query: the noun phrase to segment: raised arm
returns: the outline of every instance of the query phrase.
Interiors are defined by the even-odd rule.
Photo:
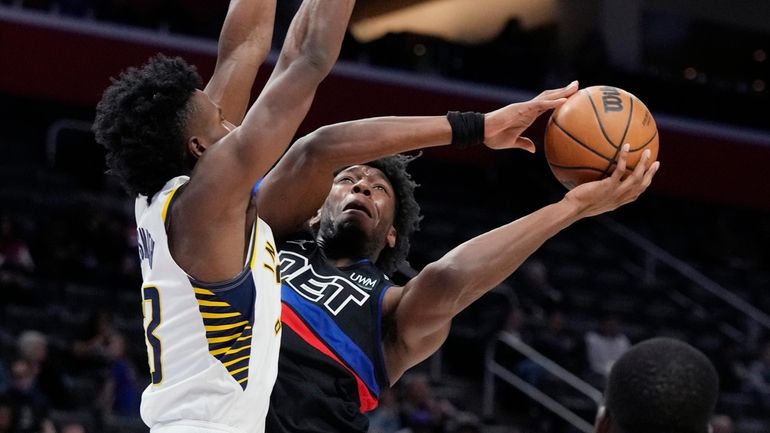
[[[258,200],[260,215],[271,227],[276,238],[295,232],[312,216],[321,205],[329,191],[335,171],[350,165],[362,163],[399,153],[425,148],[451,144],[452,130],[445,116],[427,117],[380,117],[341,123],[323,127],[296,141],[260,185]],[[485,115],[485,143],[494,149],[513,148],[523,148],[534,152],[533,143],[519,135],[541,114],[563,103],[578,87],[575,82],[564,88],[546,91],[529,101],[512,104]]]
[[[270,168],[284,151],[310,106],[317,87],[331,69],[339,54],[341,44],[355,0],[306,0],[297,13],[291,25],[277,64],[265,88],[247,113],[242,124],[210,147],[203,153],[192,174],[190,181],[172,209],[172,234],[175,258],[183,268],[194,277],[204,281],[220,281],[235,276],[242,268],[245,241],[246,212],[253,184]],[[216,118],[217,127],[223,127],[223,121]]]
[[[383,304],[384,314],[394,319],[392,332],[386,336],[384,343],[386,363],[391,382],[395,382],[405,370],[425,359],[437,350],[447,337],[452,318],[515,271],[523,262],[547,240],[579,219],[610,211],[637,198],[650,184],[660,163],[650,164],[647,150],[632,174],[625,179],[620,178],[625,171],[628,148],[627,144],[619,159],[618,167],[609,178],[581,185],[569,192],[561,201],[547,206],[522,218],[472,239],[455,248],[437,261],[428,265],[414,278],[402,288],[396,287],[387,293]]]
[[[262,64],[270,51],[275,17],[276,0],[231,0],[218,41],[218,55],[215,69],[204,90],[221,108],[225,119],[235,125],[239,125],[243,119],[250,99],[252,86],[259,68]]]

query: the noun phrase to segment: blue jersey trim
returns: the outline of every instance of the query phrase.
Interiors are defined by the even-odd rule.
[[[383,343],[382,326],[383,321],[382,314],[382,306],[385,295],[389,289],[393,287],[393,285],[389,283],[382,291],[379,298],[378,305],[376,323],[376,336],[378,344],[379,365],[385,386],[390,387],[390,378],[386,366]]]
[[[282,300],[293,309],[316,335],[330,348],[360,377],[375,396],[379,396],[380,388],[376,377],[373,363],[368,357],[339,327],[322,309],[305,300],[290,287],[282,283]]]
[[[252,196],[256,195],[261,184],[264,179],[264,177],[260,177],[262,178],[259,178],[252,188],[251,194]]]

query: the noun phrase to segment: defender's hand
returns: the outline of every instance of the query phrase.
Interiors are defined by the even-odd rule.
[[[536,148],[530,139],[520,136],[540,115],[563,104],[569,96],[575,93],[578,89],[578,81],[574,81],[567,86],[559,89],[546,90],[531,100],[519,103],[514,103],[485,115],[485,143],[487,147],[494,149],[503,149],[518,148],[534,153]]]

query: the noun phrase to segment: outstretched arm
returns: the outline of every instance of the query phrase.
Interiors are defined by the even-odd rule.
[[[247,113],[241,125],[208,148],[197,163],[188,183],[172,209],[172,237],[175,257],[182,268],[195,278],[208,282],[220,281],[231,278],[241,271],[244,260],[246,216],[252,186],[275,162],[285,150],[309,108],[317,87],[331,69],[338,56],[349,18],[354,4],[354,0],[306,0],[299,9],[291,25],[277,64],[265,88]]]
[[[453,131],[445,116],[428,117],[381,117],[341,123],[323,127],[297,141],[292,146],[265,178],[260,187],[258,202],[261,217],[270,225],[276,238],[296,232],[318,210],[328,193],[336,171],[349,165],[367,162],[387,156],[418,149],[450,144]],[[578,87],[575,82],[564,88],[546,91],[529,101],[512,104],[485,115],[485,143],[493,149],[517,148],[535,151],[531,141],[519,135],[543,113],[562,104]]]
[[[239,125],[243,119],[251,96],[251,89],[259,68],[270,52],[275,16],[276,0],[231,0],[218,41],[218,54],[216,66],[211,78],[204,90],[221,108],[225,119],[235,125]]]
[[[435,262],[428,265],[414,278],[402,288],[395,288],[387,293],[383,304],[384,314],[394,318],[394,331],[384,342],[386,363],[391,382],[395,382],[406,370],[434,353],[446,339],[452,318],[484,294],[499,284],[513,272],[548,239],[580,219],[610,211],[636,199],[650,184],[660,163],[649,163],[649,151],[645,151],[641,162],[626,179],[620,179],[625,170],[629,145],[625,145],[616,169],[609,178],[581,185],[572,190],[561,200],[513,222],[472,239],[460,245]]]

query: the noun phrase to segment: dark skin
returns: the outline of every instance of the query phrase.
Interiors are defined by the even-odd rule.
[[[332,248],[325,248],[327,255],[337,267],[349,266],[357,260],[355,253],[361,257],[378,257],[386,245],[392,248],[396,241],[396,231],[393,225],[395,216],[395,193],[392,186],[386,177],[380,170],[364,165],[357,165],[342,171],[335,177],[331,189],[322,209],[311,221],[311,225],[319,228],[319,241],[322,246],[327,245],[335,230],[353,230],[356,235],[364,234],[363,238],[371,241],[363,244],[359,250],[347,255],[335,254]]]
[[[306,0],[293,20],[274,71],[260,95],[246,114],[239,126],[229,116],[239,121],[239,112],[229,104],[216,99],[228,100],[238,94],[244,111],[258,64],[264,59],[249,59],[242,64],[235,58],[234,63],[218,62],[217,70],[228,71],[228,65],[237,65],[250,71],[241,75],[232,89],[228,80],[215,74],[205,91],[196,91],[191,101],[194,107],[187,129],[187,150],[197,161],[186,186],[178,194],[172,210],[169,234],[171,251],[177,263],[186,273],[200,281],[213,283],[231,279],[242,271],[247,239],[246,228],[253,225],[255,212],[249,212],[251,187],[263,176],[285,150],[311,105],[317,87],[330,70],[336,60],[355,0]],[[273,18],[275,6],[274,0],[263,12]],[[255,38],[269,48],[270,36]]]
[[[446,339],[453,317],[506,278],[548,239],[578,220],[610,211],[637,198],[650,184],[660,164],[651,162],[647,151],[630,175],[625,176],[628,149],[626,145],[620,154],[616,170],[606,179],[581,185],[572,190],[560,201],[463,243],[426,267],[405,286],[392,286],[385,294],[382,305],[384,322],[393,324],[395,332],[383,332],[390,337],[382,341],[388,377],[392,385],[405,371],[433,354]],[[451,128],[444,116],[410,118],[376,118],[325,127],[296,143],[261,184],[258,200],[263,209],[262,218],[270,224],[277,240],[292,233],[312,216],[311,225],[327,220],[327,225],[353,224],[365,239],[357,244],[375,247],[331,259],[336,266],[345,266],[366,256],[375,263],[385,245],[394,245],[398,235],[393,227],[395,204],[393,195],[372,191],[371,186],[382,182],[383,174],[369,166],[355,166],[333,175],[341,167],[419,148],[446,144],[451,141]],[[520,135],[539,115],[562,104],[577,88],[577,83],[564,88],[545,91],[532,100],[507,106],[485,115],[485,144],[493,149],[516,148],[533,151],[533,143]],[[357,202],[367,205],[362,209],[346,209],[348,204]],[[319,238],[322,248],[330,240]]]

